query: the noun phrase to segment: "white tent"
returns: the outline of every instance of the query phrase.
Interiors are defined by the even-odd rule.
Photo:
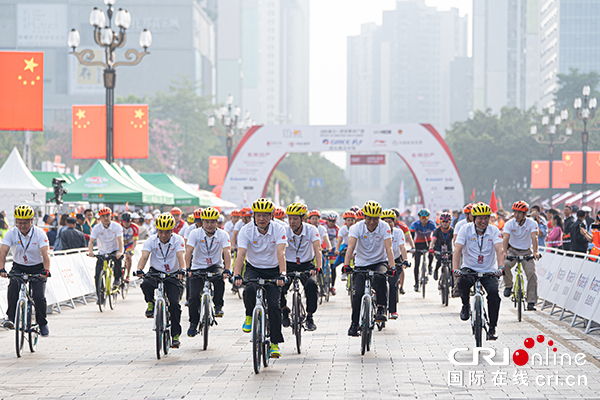
[[[32,202],[35,194],[35,201],[45,201],[46,192],[50,190],[41,184],[31,173],[26,166],[18,151],[15,147],[0,170],[0,211],[5,211],[10,226],[13,221],[13,210],[16,205],[27,202]]]

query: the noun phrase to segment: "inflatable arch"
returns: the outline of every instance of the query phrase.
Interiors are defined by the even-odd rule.
[[[229,169],[222,188],[221,197],[242,206],[248,205],[257,198],[266,196],[267,187],[272,174],[279,163],[287,153],[301,153],[330,151],[363,152],[396,152],[405,162],[412,173],[422,200],[426,207],[434,211],[442,209],[460,209],[464,203],[464,192],[458,169],[448,146],[436,130],[430,124],[390,124],[386,125],[303,126],[290,126],[280,125],[251,127],[243,137],[232,156]]]

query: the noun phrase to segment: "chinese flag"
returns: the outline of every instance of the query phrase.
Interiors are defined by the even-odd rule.
[[[128,105],[120,104],[114,106],[114,147],[113,154],[115,159],[147,159],[149,155],[149,133],[148,104],[140,104]]]
[[[583,159],[582,152],[577,152],[571,151],[562,153],[563,170],[564,175],[563,176],[565,183],[582,184],[582,177]]]
[[[16,52],[0,51],[0,130],[37,131],[43,131],[43,77],[44,61],[42,52]]]
[[[228,161],[226,156],[209,156],[209,185],[222,185],[226,176],[228,167]]]
[[[105,105],[72,105],[72,157],[75,159],[100,159],[106,157],[106,109]]]
[[[549,182],[549,161],[531,161],[531,189],[544,189],[548,188]]]
[[[472,204],[475,200],[476,195],[475,188],[473,188],[472,193],[470,197]]]
[[[586,179],[589,184],[600,184],[600,151],[588,151],[587,156],[587,174]]]
[[[560,189],[568,189],[570,186],[569,182],[565,179],[564,170],[564,165],[562,161],[553,161],[552,182],[553,188]]]
[[[495,193],[495,187],[492,191],[492,192],[490,200],[490,207],[492,212],[497,212],[498,210],[498,206]]]

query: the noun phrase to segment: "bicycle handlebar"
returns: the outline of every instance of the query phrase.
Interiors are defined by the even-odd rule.
[[[507,256],[507,260],[509,261],[513,261],[516,260],[520,262],[523,261],[529,261],[535,258],[533,255],[529,255],[527,256]],[[541,255],[540,256],[541,258]]]
[[[244,279],[241,281],[245,284],[250,283],[256,283],[262,286],[263,285],[264,285],[267,283],[277,283],[278,279],[277,278],[273,279],[257,278],[253,278],[251,279]]]
[[[371,275],[371,273],[374,275],[387,275],[387,272],[381,272],[368,269],[360,269],[356,268],[351,272],[357,273],[361,273]]]
[[[162,272],[152,272],[144,273],[143,271],[139,270],[137,270],[141,272],[141,277],[144,279],[157,279],[161,280],[174,279],[178,279],[176,275],[183,275],[182,270],[179,270],[173,273],[169,274]]]
[[[103,255],[98,253],[93,255],[97,258],[103,260],[108,260],[106,261],[112,260],[117,261],[123,258],[123,255],[119,258],[116,257],[116,253],[115,252],[106,254]]]
[[[40,274],[36,274],[16,273],[9,273],[8,272],[7,277],[11,279],[15,279],[25,281],[27,276],[27,280],[36,281],[43,281],[47,279],[46,277]]]
[[[287,272],[286,275],[288,277],[295,278],[299,278],[302,276],[308,276],[310,275],[310,271],[303,271],[299,272],[297,271],[293,271],[291,272]]]
[[[437,255],[451,255],[454,253],[451,251],[435,251],[434,253]]]
[[[222,276],[226,274],[224,273],[217,273],[206,271],[198,270],[189,271],[191,272],[191,277],[209,277],[207,278],[216,277],[224,277]]]
[[[497,272],[496,271],[492,272],[486,272],[484,273],[471,270],[461,269],[460,269],[452,271],[456,274],[457,273],[459,274],[457,275],[466,276],[475,276],[479,278],[486,276],[498,276]]]

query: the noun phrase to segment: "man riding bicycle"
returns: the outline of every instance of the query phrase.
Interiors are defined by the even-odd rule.
[[[231,211],[230,216],[230,220],[226,221],[224,225],[223,230],[225,230],[231,238],[233,231],[234,227],[237,222],[241,218],[241,214],[240,210],[236,209],[235,209]]]
[[[321,241],[321,248],[330,253],[333,249],[327,233],[327,229],[322,225],[320,223],[321,213],[317,210],[311,210],[308,214],[308,222],[312,225],[317,228]]]
[[[190,326],[187,332],[188,336],[192,337],[196,335],[200,317],[199,309],[204,283],[204,277],[192,277],[191,272],[200,270],[204,272],[210,272],[223,276],[215,276],[208,279],[212,282],[214,289],[214,297],[215,317],[223,317],[223,308],[224,302],[223,298],[225,286],[224,280],[230,273],[231,262],[230,243],[229,235],[223,230],[217,228],[217,221],[220,213],[213,207],[207,207],[201,212],[202,227],[191,231],[188,238],[186,246],[185,263],[187,267],[190,284],[189,309],[189,318]]]
[[[234,269],[234,285],[238,286],[242,284],[241,269],[246,259],[245,279],[277,279],[277,285],[266,284],[265,288],[267,301],[271,340],[270,357],[277,358],[282,356],[278,344],[284,341],[282,333],[282,316],[280,304],[281,288],[286,282],[286,268],[285,249],[287,240],[285,228],[281,224],[272,222],[272,214],[274,210],[274,203],[268,199],[260,198],[253,202],[252,207],[254,222],[244,225],[238,234],[238,251]],[[246,316],[242,331],[250,333],[252,325],[252,312],[255,307],[257,284],[252,283],[246,286],[243,294]]]
[[[172,347],[177,348],[181,345],[179,340],[182,328],[180,323],[181,317],[181,309],[180,302],[183,292],[183,286],[181,279],[185,273],[184,250],[184,242],[180,235],[174,234],[175,220],[172,214],[164,213],[157,218],[155,222],[157,233],[149,237],[143,245],[142,254],[137,267],[137,275],[143,275],[143,270],[149,258],[150,264],[149,274],[155,274],[164,273],[168,275],[176,274],[179,280],[164,280],[164,289],[169,302],[169,309],[171,325],[171,333],[173,340]],[[154,279],[144,279],[141,286],[147,306],[145,314],[147,318],[154,318],[154,293],[159,283]]]
[[[512,209],[514,213],[514,218],[505,223],[503,234],[503,247],[504,251],[507,256],[527,256],[532,255],[536,261],[540,258],[538,251],[538,225],[532,218],[527,218],[526,214],[529,210],[529,205],[523,201],[518,201],[513,204]],[[524,270],[527,278],[527,311],[535,311],[535,305],[537,301],[537,275],[535,271],[535,264],[533,260],[527,260],[523,259],[522,264]],[[505,287],[503,296],[508,297],[511,295],[513,285],[512,268],[518,260],[506,260],[504,264],[504,281]]]
[[[489,224],[491,209],[486,203],[478,203],[472,207],[471,213],[475,222],[466,224],[459,232],[455,245],[455,250],[453,256],[453,270],[457,273],[461,268],[480,273],[485,273],[502,271],[504,259],[504,254],[502,246],[502,236],[498,228]],[[489,321],[489,329],[488,334],[489,340],[497,340],[496,329],[501,299],[498,293],[498,276],[485,275],[479,279],[487,294]],[[458,287],[461,292],[462,308],[460,314],[461,320],[465,321],[470,318],[470,308],[469,304],[470,288],[474,285],[477,278],[471,274],[458,277]],[[460,265],[461,253],[463,257],[463,263]]]
[[[453,237],[453,242],[455,242],[458,234],[461,228],[467,224],[473,222],[473,217],[471,214],[472,209],[474,205],[474,204],[470,203],[472,204],[468,204],[464,207],[463,212],[465,216],[465,218],[457,222],[454,228]]]
[[[49,243],[45,232],[40,228],[33,225],[34,211],[30,205],[20,205],[14,211],[14,216],[17,226],[12,228],[5,234],[0,247],[0,277],[6,278],[8,273],[5,268],[7,255],[10,249],[13,258],[11,273],[38,274],[47,278],[50,270]],[[45,294],[46,281],[42,280],[31,281],[32,296],[35,304],[36,318],[42,336],[49,336],[49,331],[47,317],[47,304]],[[14,329],[14,321],[19,294],[20,284],[12,278],[8,287],[7,298],[8,302],[7,317],[2,326],[7,329]]]
[[[452,216],[449,212],[445,212],[440,215],[440,225],[433,233],[429,249],[430,253],[445,251],[452,252],[452,245],[454,234],[453,228],[451,226]],[[441,258],[439,255],[437,258],[435,269],[433,276],[434,280],[438,280],[438,275],[441,262]]]
[[[252,219],[253,214],[252,209],[248,207],[245,207],[240,210],[240,214],[241,218],[235,224],[231,238],[232,249],[235,251],[237,247],[237,237],[242,227],[249,223]]]
[[[389,272],[394,275],[396,271],[393,251],[391,230],[387,223],[381,220],[382,208],[380,204],[374,201],[367,201],[362,210],[366,219],[352,226],[349,233],[349,242],[343,269],[344,273],[351,273],[352,269],[349,264],[354,253],[355,255],[355,265],[357,269],[367,269],[382,273]],[[358,336],[358,323],[362,297],[364,293],[365,275],[360,273],[353,276],[352,321],[348,332],[348,336]],[[378,307],[376,317],[376,321],[386,321],[385,308],[387,304],[387,283],[385,277],[381,275],[376,275],[373,280],[373,286],[376,292]]]
[[[407,258],[407,254],[405,246],[405,235],[403,231],[396,227],[396,222],[397,214],[391,209],[389,210],[384,210],[382,214],[381,219],[390,226],[392,237],[392,248],[396,266],[405,267],[409,265]],[[397,273],[388,278],[389,292],[389,304],[388,306],[391,319],[398,319],[397,306],[398,292],[396,285],[402,273]]]
[[[315,278],[316,272],[322,268],[322,258],[320,252],[320,239],[318,231],[314,226],[304,222],[307,211],[306,205],[299,203],[292,203],[287,207],[286,212],[289,224],[286,229],[286,235],[288,239],[288,246],[285,256],[286,258],[287,272],[310,272],[310,277],[302,276],[300,278],[304,287],[307,307],[306,330],[311,331],[316,330],[313,315],[317,311],[318,297],[318,286]],[[282,326],[286,327],[290,327],[290,310],[287,306],[287,301],[286,296],[292,280],[288,280],[288,282],[283,286],[281,296],[281,306],[283,314]],[[316,270],[315,267],[314,261],[316,261]]]
[[[415,250],[428,250],[432,234],[436,228],[436,224],[429,220],[430,212],[428,209],[424,208],[418,212],[419,220],[412,223],[410,229],[411,233],[413,236],[415,244]],[[421,265],[421,257],[422,253],[418,251],[415,251],[414,256],[415,263],[414,264],[414,273],[415,283],[414,288],[415,292],[419,292],[419,276]],[[429,254],[428,272],[431,274],[432,270],[433,255]]]
[[[124,253],[123,232],[121,225],[111,219],[112,210],[108,207],[103,207],[98,212],[100,223],[96,224],[91,231],[87,255],[90,257],[96,257],[93,251],[94,243],[97,242],[98,252],[101,255],[105,255],[115,253],[114,268],[113,272],[115,277],[114,286],[118,287],[122,278],[121,261],[121,257]],[[96,263],[95,284],[98,285],[98,277],[101,273],[103,269],[103,260],[98,258]]]
[[[187,223],[181,218],[182,216],[182,210],[178,207],[173,207],[170,212],[174,219],[175,223],[174,230],[173,228],[173,233],[179,234],[182,229],[187,226]]]
[[[356,213],[353,211],[347,211],[342,216],[344,220],[345,224],[339,229],[337,238],[336,243],[336,249],[334,253],[337,257],[334,263],[333,268],[335,269],[336,267],[344,262],[346,250],[348,246],[348,239],[349,229],[355,224],[356,220]],[[341,280],[346,282],[347,275],[342,272]]]
[[[127,211],[121,214],[121,220],[123,239],[125,256],[126,274],[125,280],[129,283],[129,279],[132,263],[132,257],[134,253],[137,243],[139,236],[139,228],[136,224],[132,222],[132,214]]]

